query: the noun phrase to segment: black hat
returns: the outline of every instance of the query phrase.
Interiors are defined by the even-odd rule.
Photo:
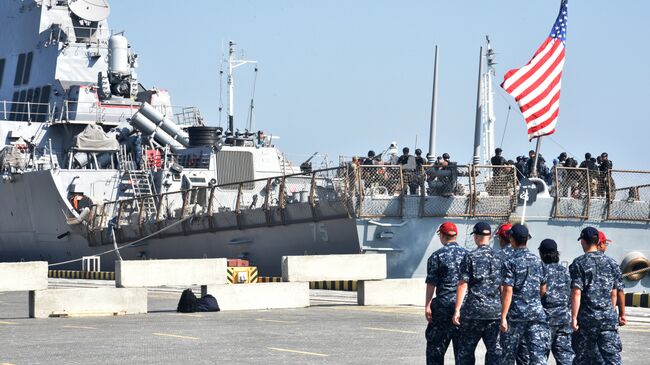
[[[451,156],[447,153],[443,153],[442,157],[444,158],[442,159],[449,159],[450,157]]]
[[[514,225],[513,225],[509,232],[510,236],[514,238],[516,241],[520,241],[524,239],[529,239],[533,237],[530,235],[527,227],[521,224],[516,224]]]
[[[558,159],[567,158],[568,156],[566,152],[562,152],[558,157]]]
[[[421,155],[422,154],[422,150],[418,148],[415,150],[415,154],[417,155]]]
[[[590,160],[592,156],[591,153],[585,153],[585,158],[586,160]]]
[[[408,147],[404,147],[402,150],[402,151],[404,154],[408,154],[410,151]]]
[[[500,148],[496,148],[495,150],[495,154],[496,153],[498,154],[502,152],[502,149]]]
[[[491,228],[489,224],[485,222],[481,221],[476,224],[475,225],[471,234],[479,235],[483,236],[487,236],[491,235]]]
[[[582,230],[578,240],[579,242],[581,239],[585,239],[585,241],[590,242],[595,238],[593,237],[598,238],[599,234],[597,229],[593,227],[587,227]]]
[[[557,250],[557,244],[554,240],[550,239],[545,239],[540,243],[539,250],[540,252],[545,253],[556,252]]]
[[[367,156],[369,157],[373,157],[375,156],[375,152],[373,150],[369,150]]]

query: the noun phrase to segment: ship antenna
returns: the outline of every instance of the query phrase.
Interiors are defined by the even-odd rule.
[[[254,124],[254,100],[256,88],[256,83],[258,72],[258,67],[256,66],[254,70],[254,78],[252,87],[250,104],[248,116],[248,130],[253,131],[255,127]]]
[[[221,66],[219,72],[219,105],[218,109],[219,119],[219,126],[221,127],[222,123],[223,105],[223,66]]]
[[[227,78],[229,99],[228,118],[228,130],[234,134],[234,85],[233,70],[238,67],[250,63],[258,63],[255,61],[240,59],[235,59],[235,47],[236,43],[231,40],[229,43],[228,70]]]

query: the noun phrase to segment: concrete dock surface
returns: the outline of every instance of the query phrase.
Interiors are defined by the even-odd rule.
[[[205,364],[227,363],[248,364],[425,364],[425,344],[424,332],[426,325],[423,307],[410,306],[386,307],[361,307],[356,305],[356,293],[335,291],[311,290],[311,308],[295,309],[180,314],[175,311],[181,288],[162,288],[149,291],[149,314],[128,316],[27,319],[27,292],[0,293],[0,364],[175,364],[182,363]],[[624,347],[623,358],[625,364],[644,364],[650,356],[650,310],[630,308],[629,325],[620,329]],[[50,281],[50,287],[72,287],[111,284],[59,279]],[[481,343],[477,351],[477,364],[483,364],[484,349]],[[454,362],[450,347],[447,358],[449,364]]]

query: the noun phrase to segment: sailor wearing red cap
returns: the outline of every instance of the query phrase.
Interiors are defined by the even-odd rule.
[[[425,334],[427,341],[426,354],[427,364],[444,364],[444,356],[449,344],[453,339],[455,354],[458,350],[457,339],[457,328],[452,323],[452,316],[454,312],[456,295],[456,288],[460,278],[460,264],[467,253],[466,249],[458,245],[456,241],[458,232],[456,225],[451,222],[444,222],[438,229],[438,235],[443,247],[434,252],[428,259],[426,285],[427,283],[425,312],[428,324]]]

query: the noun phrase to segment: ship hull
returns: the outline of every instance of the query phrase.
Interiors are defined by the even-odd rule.
[[[211,218],[204,216],[182,222],[145,223],[140,227],[123,227],[117,230],[116,239],[120,246],[139,241],[134,245],[119,250],[123,259],[217,258],[248,258],[259,270],[260,275],[277,276],[281,274],[281,257],[288,255],[321,254],[351,254],[360,252],[354,219],[345,217],[319,220],[307,219],[312,213],[307,207],[297,205],[291,209],[296,215],[305,210],[310,213],[283,224],[247,226],[244,217],[241,228],[223,228],[218,214]],[[101,254],[101,269],[107,271],[113,270],[117,254],[113,252],[104,253],[113,249],[112,238],[106,230],[93,235],[86,230],[83,224],[72,225],[67,222],[72,216],[70,204],[62,197],[62,189],[54,172],[42,171],[15,176],[12,180],[0,184],[0,261],[21,261],[44,260],[52,264],[51,269],[81,269],[81,257]],[[66,264],[56,265],[71,260],[77,260]]]

